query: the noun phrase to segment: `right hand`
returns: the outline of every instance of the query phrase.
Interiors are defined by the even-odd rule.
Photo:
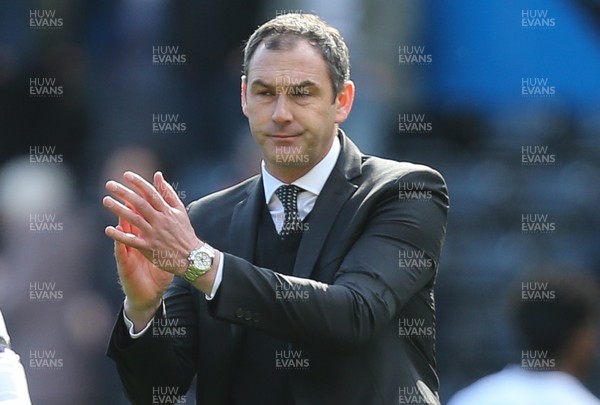
[[[139,250],[129,247],[122,243],[115,241],[114,250],[118,273],[122,288],[126,296],[125,311],[129,319],[134,322],[136,330],[143,328],[152,317],[160,304],[164,292],[170,285],[174,277],[171,273],[164,271],[152,264]],[[117,229],[123,232],[138,235],[139,231],[120,217]]]

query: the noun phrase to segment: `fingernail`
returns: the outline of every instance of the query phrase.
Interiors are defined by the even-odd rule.
[[[106,207],[110,207],[114,206],[114,202],[113,201],[111,198],[105,197],[104,202],[104,204]]]
[[[109,181],[106,186],[107,190],[111,191],[112,192],[117,190],[117,186],[115,182],[111,181]]]
[[[129,172],[127,172],[124,174],[124,178],[129,181],[132,181],[134,178],[133,174]]]

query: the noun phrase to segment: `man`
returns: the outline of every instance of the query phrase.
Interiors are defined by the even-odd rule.
[[[186,210],[160,172],[155,173],[153,186],[132,172],[124,173],[125,185],[110,180],[106,187],[117,199],[106,196],[103,205],[119,217],[119,226],[106,228],[106,234],[114,240],[118,272],[126,298],[111,338],[108,353],[115,360],[128,397],[136,404],[150,404],[165,399],[182,402],[195,374],[198,404],[397,404],[399,390],[413,390],[423,403],[438,403],[438,381],[435,371],[434,336],[399,332],[399,322],[417,322],[425,331],[433,331],[435,322],[433,288],[445,232],[448,201],[446,186],[440,174],[428,167],[364,156],[338,126],[349,116],[354,98],[354,85],[349,79],[348,51],[339,33],[314,15],[286,14],[265,23],[254,32],[246,45],[241,91],[241,106],[264,158],[260,175],[191,203]]]
[[[546,275],[535,284],[545,286],[542,291],[524,291],[518,289],[519,295],[513,297],[514,304],[514,321],[521,339],[521,364],[509,366],[494,374],[483,378],[457,393],[450,401],[449,405],[498,405],[502,404],[521,405],[600,405],[600,401],[589,392],[580,381],[587,374],[597,347],[598,290],[593,279],[585,276],[572,274],[559,276],[560,275]]]
[[[31,405],[26,376],[18,354],[15,353],[10,347],[10,340],[1,310],[0,310],[0,404],[5,405]]]

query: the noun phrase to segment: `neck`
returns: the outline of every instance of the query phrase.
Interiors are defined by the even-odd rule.
[[[311,170],[315,165],[310,166],[295,168],[290,167],[289,170],[285,170],[289,168],[275,166],[274,167],[266,163],[266,168],[271,175],[286,184],[290,184],[303,176]]]

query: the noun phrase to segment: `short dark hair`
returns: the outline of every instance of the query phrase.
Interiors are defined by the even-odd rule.
[[[533,282],[543,286],[545,298],[536,297],[529,299],[523,296],[523,289],[522,284],[518,290],[519,295],[515,294],[513,298],[513,315],[518,334],[522,342],[528,349],[543,350],[548,351],[548,355],[556,359],[560,358],[569,345],[574,334],[583,328],[597,322],[597,300],[598,288],[594,279],[581,273],[574,274],[573,271],[565,270],[562,274],[556,273],[538,274]]]
[[[350,68],[348,48],[338,30],[330,26],[318,16],[311,14],[288,13],[280,15],[268,21],[256,29],[245,44],[244,55],[243,74],[248,75],[249,64],[258,46],[264,42],[266,49],[279,50],[292,49],[298,39],[304,39],[321,53],[327,64],[334,94],[336,96],[343,87],[344,82],[350,78]]]

